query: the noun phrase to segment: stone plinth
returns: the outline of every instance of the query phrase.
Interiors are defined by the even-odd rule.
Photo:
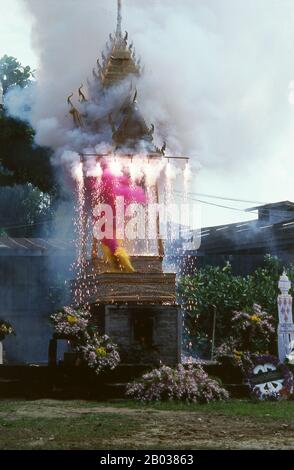
[[[171,306],[167,305],[129,306],[107,305],[105,308],[105,331],[119,347],[121,358],[123,363],[148,364],[158,365],[160,361],[165,364],[173,366],[180,362],[181,346],[181,311],[178,305]]]

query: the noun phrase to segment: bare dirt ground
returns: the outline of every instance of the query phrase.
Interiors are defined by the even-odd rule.
[[[6,409],[0,408],[0,449],[24,448],[47,449],[149,449],[185,450],[202,449],[294,449],[294,421],[277,419],[236,416],[227,416],[220,413],[210,413],[198,411],[163,411],[143,409],[119,408],[112,406],[87,406],[80,402],[58,402],[51,400],[44,400],[33,402],[22,402]]]

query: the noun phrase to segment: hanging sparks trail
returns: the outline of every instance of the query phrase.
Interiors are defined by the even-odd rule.
[[[188,199],[188,195],[189,187],[192,177],[192,173],[189,162],[186,162],[184,172],[184,199],[186,203]]]
[[[79,163],[73,169],[72,173],[76,186],[76,200],[74,222],[75,243],[76,249],[77,257],[73,267],[76,273],[76,277],[78,286],[75,290],[74,295],[74,302],[78,305],[82,304],[85,296],[85,287],[83,282],[84,272],[84,267],[87,255],[86,239],[87,225],[87,220],[85,212],[85,192],[84,181],[83,164]]]

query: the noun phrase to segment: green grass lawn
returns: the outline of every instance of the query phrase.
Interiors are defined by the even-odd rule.
[[[162,402],[145,405],[141,403],[132,401],[127,401],[120,403],[118,403],[114,406],[145,410],[182,411],[222,414],[228,416],[243,416],[261,418],[276,418],[284,420],[287,419],[291,420],[294,419],[294,401],[266,402],[247,400],[230,400],[226,402],[212,402],[204,405],[179,403],[175,402]]]
[[[1,400],[0,405],[0,449],[141,449],[145,450],[152,449],[190,449],[279,448],[294,448],[294,401],[272,402],[254,402],[247,400],[231,400],[227,402],[217,402],[204,405],[192,405],[177,403],[161,403],[145,405],[131,401],[120,402],[68,401],[46,400],[27,401],[21,400]]]

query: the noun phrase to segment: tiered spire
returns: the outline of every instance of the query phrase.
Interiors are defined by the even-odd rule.
[[[140,60],[137,62],[133,43],[128,43],[128,32],[122,33],[122,0],[117,0],[117,22],[115,35],[110,34],[109,39],[104,52],[101,53],[102,61],[97,60],[97,68],[93,69],[94,84],[93,89],[93,94],[90,93],[89,102],[95,99],[95,93],[107,93],[109,88],[125,81],[129,80],[130,84],[130,88],[123,105],[120,109],[112,110],[109,116],[108,123],[111,127],[112,133],[112,141],[115,148],[121,148],[125,147],[134,149],[144,142],[144,147],[152,153],[157,153],[158,149],[153,145],[153,126],[149,129],[137,106],[137,90],[134,96],[134,86],[135,78],[140,76]],[[82,116],[71,101],[72,94],[68,100],[74,122],[77,127],[83,127],[98,131],[99,127],[106,125],[98,120],[89,119],[85,108]],[[88,101],[82,89],[82,84],[78,91],[80,103],[86,106]]]
[[[122,0],[116,0],[118,1],[117,16],[117,22],[116,37],[118,38],[122,36]]]
[[[122,0],[117,0],[117,24],[115,36],[110,35],[110,46],[108,42],[106,55],[102,54],[102,66],[100,69],[100,75],[103,86],[107,87],[115,84],[123,80],[129,76],[140,76],[140,64],[137,62],[135,52],[133,47],[133,43],[128,44],[128,33],[127,31],[123,37],[122,30]]]

